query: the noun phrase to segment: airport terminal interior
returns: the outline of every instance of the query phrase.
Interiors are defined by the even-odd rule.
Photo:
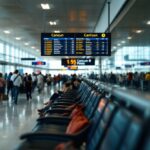
[[[150,47],[150,0],[0,0],[0,150],[150,150]]]

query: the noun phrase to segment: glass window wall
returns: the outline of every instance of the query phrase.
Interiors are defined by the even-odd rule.
[[[143,62],[150,62],[150,47],[146,47],[147,46],[143,47],[125,47],[118,49],[116,53],[111,57],[114,57],[114,65],[113,67],[108,65],[109,58],[108,60],[106,57],[106,59],[102,61],[103,71],[104,72],[109,72],[111,71],[116,72],[116,67],[120,67],[120,71],[121,69],[123,73],[124,72],[133,71],[131,72],[140,71],[150,71],[150,66],[144,66],[140,64]]]

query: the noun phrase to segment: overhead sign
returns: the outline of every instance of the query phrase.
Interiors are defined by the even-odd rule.
[[[121,70],[123,68],[119,67],[116,67],[116,70]]]
[[[21,58],[22,61],[27,61],[31,60],[32,61],[36,59],[34,58]]]
[[[46,62],[42,61],[36,61],[32,62],[32,65],[46,65]]]
[[[111,54],[111,34],[109,33],[42,33],[41,36],[41,55],[44,56],[110,56]]]
[[[95,59],[93,58],[84,58],[86,59],[78,58],[69,58],[67,59],[61,59],[61,64],[64,66],[76,65],[80,66],[85,65],[95,65]]]
[[[131,68],[133,66],[128,64],[127,64],[126,63],[125,68]]]
[[[77,70],[78,68],[78,66],[67,66],[68,70]]]
[[[149,66],[150,64],[150,62],[143,62],[141,63],[140,64],[140,65],[145,66]]]

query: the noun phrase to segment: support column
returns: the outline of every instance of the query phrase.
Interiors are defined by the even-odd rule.
[[[100,55],[99,60],[99,74],[101,77],[102,73],[102,59]]]

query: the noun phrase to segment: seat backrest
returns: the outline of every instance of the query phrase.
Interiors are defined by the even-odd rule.
[[[89,86],[84,82],[83,81],[78,90],[78,95],[81,97],[82,96],[85,91],[86,93],[86,90]]]
[[[90,99],[86,105],[84,112],[85,116],[89,118],[89,120],[92,116],[97,107],[94,105],[97,104],[98,106],[98,102],[100,98],[100,95],[95,92],[94,92],[92,97]]]
[[[141,148],[138,150],[150,150],[150,126],[149,128],[150,122],[150,116],[146,121],[144,128],[144,132],[141,138],[141,142],[139,147]]]
[[[119,108],[119,109],[116,114],[115,114],[113,119],[106,133],[105,134],[105,135],[101,144],[100,143],[98,149],[103,150],[118,150],[120,146],[122,143],[123,139],[126,134],[126,132],[130,124],[132,118],[132,114],[127,110],[123,108]]]
[[[86,150],[97,150],[97,149],[99,142],[102,138],[107,126],[111,120],[111,119],[113,116],[117,107],[115,104],[110,102],[110,103],[107,104],[105,108],[105,104],[103,108],[99,113],[99,116],[98,117],[96,116],[98,120],[98,124],[97,122],[96,125],[93,126],[92,124],[92,128],[93,127],[89,133],[86,144]],[[98,115],[98,112],[96,112],[97,114],[95,115]],[[94,129],[95,127],[95,131]]]
[[[80,102],[82,102],[86,101],[86,100],[89,96],[90,95],[92,90],[91,89],[90,87],[87,87],[83,92],[82,96],[81,94]]]
[[[94,115],[97,110],[97,108],[101,98],[102,98],[102,95],[99,93],[95,92],[95,99],[93,99],[93,100],[89,106],[88,107],[88,111],[84,114],[88,114],[88,118],[91,119],[92,119]]]
[[[91,101],[91,99],[96,98],[94,96],[94,92],[96,92],[92,90],[89,95],[85,96],[87,97],[82,101],[82,103],[86,108],[88,106]]]
[[[123,139],[121,144],[119,150],[137,150],[138,148],[138,144],[139,144],[142,133],[143,127],[143,123],[141,119],[135,116],[133,116],[133,119],[132,119],[128,129],[127,128],[126,135],[124,137],[124,139]]]
[[[150,150],[150,133],[149,135],[146,139],[143,150]]]
[[[100,118],[101,120],[102,114],[103,114],[106,107],[108,103],[108,99],[102,98],[101,98],[99,102],[93,117],[92,120],[92,124],[90,129],[88,133],[87,140],[88,142],[90,140],[93,135],[93,134],[97,127],[97,123],[98,125]]]

